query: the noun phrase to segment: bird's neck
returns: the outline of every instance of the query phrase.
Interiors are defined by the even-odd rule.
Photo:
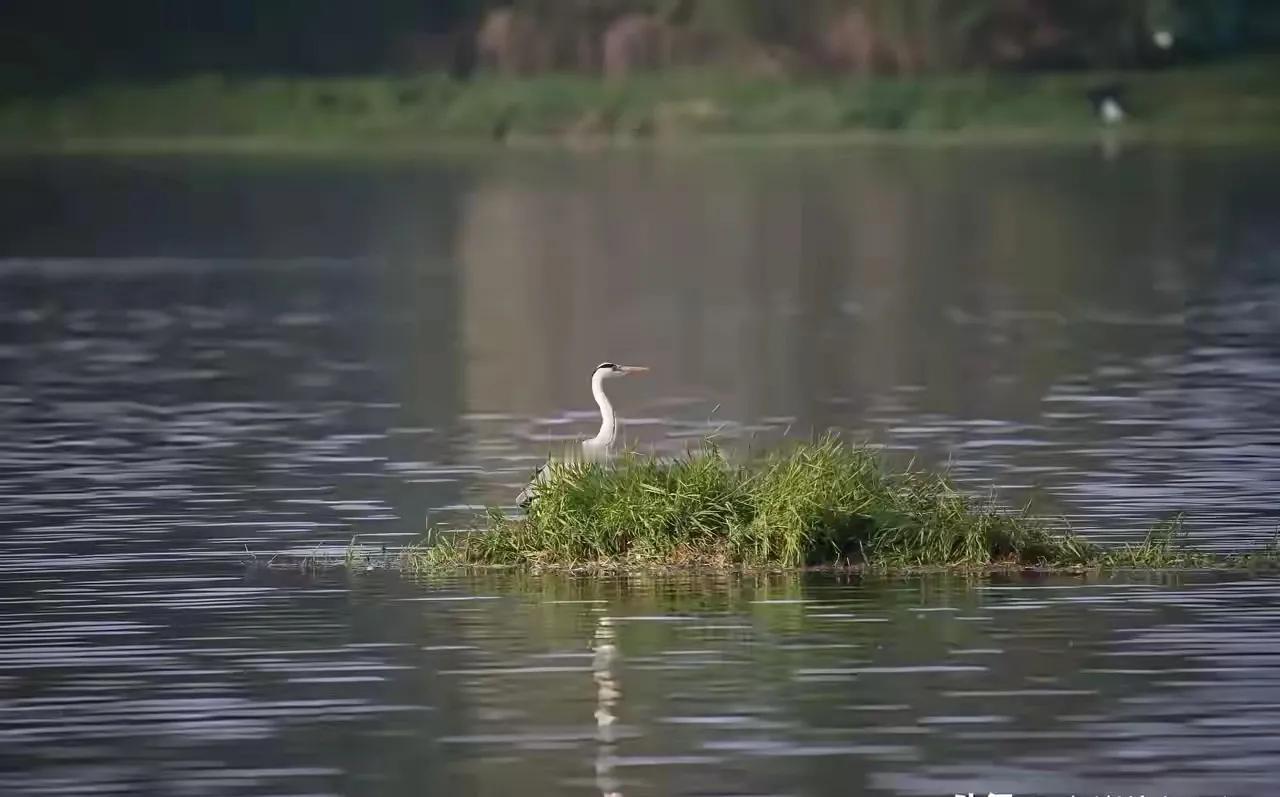
[[[588,442],[591,446],[607,447],[612,445],[616,436],[616,419],[612,405],[604,391],[602,375],[598,374],[592,379],[592,392],[601,412],[601,425],[597,436]]]

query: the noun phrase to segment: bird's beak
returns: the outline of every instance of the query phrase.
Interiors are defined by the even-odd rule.
[[[650,370],[648,367],[642,366],[621,366],[621,369],[624,374],[646,372]]]

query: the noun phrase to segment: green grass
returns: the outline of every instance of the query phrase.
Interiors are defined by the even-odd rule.
[[[416,148],[458,142],[697,140],[718,137],[933,137],[980,140],[995,138],[1077,138],[1095,135],[1098,126],[1084,93],[1101,81],[1119,78],[1126,84],[1133,117],[1124,134],[1139,137],[1275,141],[1280,125],[1280,57],[1259,57],[1227,63],[1154,72],[1019,74],[970,74],[909,78],[840,79],[748,77],[712,70],[642,75],[618,82],[576,75],[548,75],[524,79],[480,76],[464,82],[442,75],[399,77],[237,79],[206,75],[167,83],[96,85],[62,96],[0,99],[0,144],[9,148],[68,149],[201,149],[278,150],[296,147]]]
[[[693,567],[771,567],[842,566],[895,571],[929,568],[1037,567],[1050,569],[1203,567],[1223,563],[1255,565],[1277,558],[1274,547],[1239,557],[1215,556],[1189,547],[1180,518],[1156,528],[1143,543],[1104,549],[1073,534],[1052,532],[1046,522],[1025,512],[1005,512],[991,497],[978,499],[957,490],[945,477],[915,470],[889,471],[874,451],[829,438],[741,464],[730,463],[714,446],[668,463],[630,455],[613,464],[555,464],[525,517],[512,517],[491,509],[481,528],[465,534],[435,535],[403,553],[403,566],[412,570],[473,566],[511,566],[535,569]]]

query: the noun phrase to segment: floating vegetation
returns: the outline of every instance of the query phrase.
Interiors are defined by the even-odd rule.
[[[1204,567],[1222,563],[1256,564],[1280,558],[1276,547],[1228,558],[1191,548],[1180,517],[1153,530],[1142,543],[1104,548],[1071,533],[1053,532],[1046,520],[1000,507],[991,496],[981,500],[957,490],[946,477],[913,469],[890,471],[876,452],[831,437],[735,465],[713,445],[670,462],[627,455],[612,463],[554,463],[526,516],[514,517],[492,508],[480,528],[463,534],[435,535],[402,553],[403,566],[412,570],[474,566],[512,566],[536,569],[607,569],[681,566],[704,567],[794,568],[828,566],[897,571],[926,568],[1043,568],[1048,569]]]

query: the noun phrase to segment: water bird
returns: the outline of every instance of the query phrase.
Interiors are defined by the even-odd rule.
[[[604,382],[610,379],[648,371],[645,366],[625,366],[606,361],[601,363],[594,369],[591,379],[591,390],[601,414],[601,427],[595,436],[581,443],[581,461],[596,462],[608,459],[617,436],[617,421],[613,406],[604,389]],[[530,482],[518,495],[516,501],[518,507],[527,508],[535,497],[537,485],[547,477],[550,460],[536,469]]]
[[[1109,125],[1116,125],[1126,120],[1127,113],[1121,102],[1122,88],[1116,84],[1109,84],[1091,90],[1088,96],[1098,116],[1103,123]]]

